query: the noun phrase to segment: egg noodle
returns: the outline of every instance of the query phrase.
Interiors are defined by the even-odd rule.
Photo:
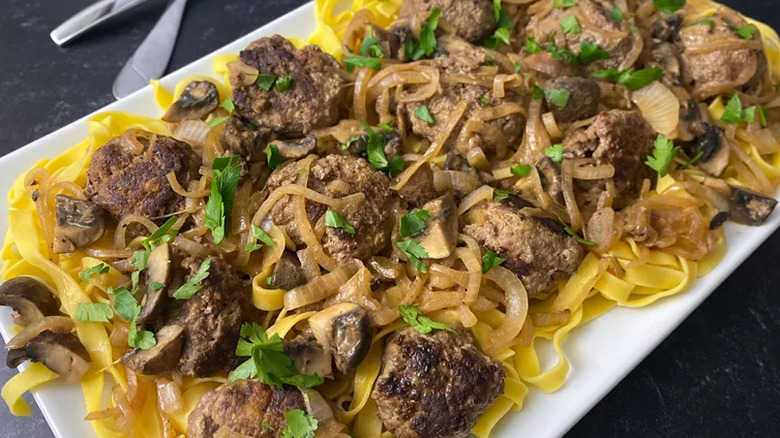
[[[558,291],[542,301],[529,303],[522,285],[513,274],[500,265],[482,276],[479,247],[468,236],[461,236],[462,245],[454,254],[467,269],[461,278],[457,303],[470,293],[479,294],[480,283],[488,280],[500,287],[507,296],[506,309],[473,310],[457,305],[431,306],[425,313],[437,321],[468,325],[485,353],[503,363],[506,390],[482,415],[472,432],[480,438],[486,438],[508,412],[521,410],[530,386],[553,393],[563,385],[570,367],[563,345],[569,332],[615,307],[641,307],[685,291],[696,279],[714,269],[727,249],[721,232],[710,252],[698,261],[640,245],[627,238],[604,253],[588,252],[575,275],[559,284]],[[106,112],[89,118],[87,138],[53,159],[43,159],[17,179],[9,195],[9,228],[1,255],[3,280],[23,275],[35,276],[56,290],[64,313],[73,317],[78,303],[109,303],[108,288],[119,283],[123,274],[111,267],[109,273],[80,280],[78,273],[102,262],[100,258],[81,251],[58,255],[51,252],[46,230],[53,226],[53,202],[55,194],[64,193],[84,199],[80,189],[87,183],[86,171],[95,151],[111,139],[133,128],[171,136],[167,122],[122,112]],[[203,395],[226,381],[226,376],[202,379],[178,376],[151,378],[133,374],[122,365],[121,356],[126,347],[126,324],[75,321],[77,335],[92,358],[92,368],[81,381],[88,416],[99,438],[125,437],[119,430],[134,430],[137,436],[149,438],[187,435],[187,417]],[[379,315],[383,322],[364,361],[358,367],[352,383],[346,387],[328,382],[319,390],[336,406],[336,417],[360,437],[392,436],[383,427],[370,394],[380,372],[385,337],[407,325],[396,321],[398,314]],[[402,0],[352,2],[316,0],[316,30],[307,41],[291,38],[294,45],[316,44],[339,59],[342,54],[342,40],[358,10],[369,10],[373,22],[384,28],[396,19]],[[269,233],[276,245],[264,247],[261,255],[245,262],[255,274],[252,283],[254,306],[269,313],[265,325],[269,332],[283,336],[315,312],[289,314],[284,310],[285,291],[268,289],[266,282],[286,245],[284,234],[274,226]],[[59,377],[42,365],[35,362],[6,383],[1,395],[14,415],[31,415],[31,410],[21,395]],[[232,95],[227,64],[238,57],[227,53],[213,58],[215,78],[187,77],[171,93],[154,80],[155,99],[165,111],[191,80],[208,80],[217,86],[221,100]],[[738,148],[758,165],[764,178],[774,187],[780,174],[780,153],[763,154],[751,143],[740,139]],[[371,275],[360,261],[332,268],[324,277],[340,275],[345,287],[366,288]],[[775,31],[756,21],[774,76],[780,69],[780,41]],[[162,412],[158,400],[159,391],[171,384],[178,386],[183,406],[176,412]],[[424,286],[417,279],[387,290],[387,301],[395,306],[408,302],[408,296]],[[651,198],[678,184],[676,178],[696,177],[692,169],[658,178],[656,190],[643,195]],[[724,179],[733,184],[750,185],[739,166],[729,165]],[[689,19],[716,12],[718,5],[700,1],[688,3],[697,11]],[[558,358],[552,363],[543,363],[538,352],[550,343]],[[492,187],[476,190],[472,203],[494,197]],[[720,97],[709,108],[715,118],[725,109]],[[111,233],[95,246],[112,248]],[[30,195],[34,186],[45,199],[35,203]],[[424,153],[435,158],[443,140]],[[675,196],[696,201],[693,195],[677,189]],[[293,192],[301,201],[317,194]],[[519,326],[506,315],[511,312],[523,323]],[[113,397],[103,397],[109,384]],[[118,426],[118,418],[131,425]],[[341,430],[330,436],[346,436]],[[329,198],[317,202],[338,202]]]

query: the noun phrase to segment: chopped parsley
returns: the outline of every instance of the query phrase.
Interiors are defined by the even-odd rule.
[[[138,330],[136,319],[133,319],[128,330],[128,345],[131,347],[146,350],[153,348],[157,344],[154,333],[144,330]]]
[[[285,353],[283,340],[276,334],[269,337],[263,327],[254,323],[244,323],[241,328],[240,335],[235,354],[240,357],[249,357],[246,361],[237,367],[230,375],[228,380],[232,381],[257,377],[260,382],[280,387],[285,384],[293,385],[304,388],[309,388],[323,383],[324,379],[316,374],[310,375],[300,374],[295,367],[293,360]]]
[[[599,45],[592,41],[588,40],[583,40],[580,45],[580,53],[578,57],[579,61],[583,64],[587,64],[593,62],[601,60],[605,60],[610,58],[610,53],[599,46]]]
[[[209,271],[211,263],[211,259],[207,258],[201,264],[197,272],[173,293],[173,297],[179,300],[185,300],[189,299],[202,289],[202,284],[200,283],[209,276]]]
[[[531,165],[525,164],[520,163],[510,168],[510,170],[511,174],[520,177],[524,177],[529,175],[531,171],[532,167]]]
[[[533,54],[538,53],[543,51],[542,47],[536,42],[534,37],[526,37],[526,40],[525,45],[526,49],[529,54]]]
[[[621,22],[622,21],[624,17],[624,13],[620,8],[619,6],[615,6],[610,12],[610,14],[613,20],[617,22]]]
[[[387,156],[384,150],[386,140],[383,135],[375,132],[366,122],[361,121],[368,137],[366,144],[366,150],[369,162],[375,169],[383,171],[391,177],[401,172],[404,167],[404,161],[400,156],[396,155],[388,162]],[[352,141],[360,139],[360,135],[349,139],[346,148],[348,148]]]
[[[498,266],[503,263],[506,259],[498,256],[494,251],[488,250],[482,256],[482,270],[483,274],[487,272],[494,267]]]
[[[682,8],[686,2],[685,0],[653,0],[653,4],[655,8],[667,14],[671,14]]]
[[[763,105],[759,106],[754,106],[743,109],[742,103],[738,93],[735,93],[729,101],[721,118],[721,120],[727,123],[738,124],[745,122],[746,123],[751,123],[755,121],[757,112],[762,126],[766,126],[767,122],[766,117],[767,116],[766,109]]]
[[[552,146],[544,149],[544,154],[548,157],[554,162],[559,163],[563,160],[563,144],[556,144]]]
[[[579,66],[580,62],[578,58],[566,47],[562,47],[557,45],[554,40],[554,34],[551,38],[546,50],[551,56],[554,60],[565,61],[569,63],[575,67]]]
[[[757,29],[756,26],[752,25],[753,24],[749,24],[744,26],[743,26],[736,30],[736,33],[741,37],[746,40],[750,40],[753,38],[754,34]]]
[[[490,104],[492,100],[490,97],[486,96],[484,97],[483,97],[478,101],[479,105],[484,107],[489,105]]]
[[[651,68],[635,71],[631,68],[622,71],[612,68],[591,73],[591,77],[593,77],[619,83],[625,86],[631,91],[635,91],[644,87],[657,80],[661,79],[665,73],[661,68]]]
[[[354,235],[356,231],[354,227],[349,222],[336,212],[332,210],[327,210],[325,214],[325,225],[332,228],[340,228],[345,230],[349,234]]]
[[[110,268],[102,262],[98,264],[93,266],[80,272],[79,277],[82,281],[86,281],[92,276],[98,274],[104,274],[109,272]]]
[[[380,40],[374,36],[373,33],[369,36],[364,38],[362,42],[359,50],[359,54],[364,57],[381,58],[385,57],[380,44]]]
[[[573,35],[577,35],[581,33],[581,27],[577,19],[573,14],[564,18],[559,22],[565,34]]]
[[[539,87],[538,85],[534,85],[532,89],[532,97],[534,100],[538,100],[544,98],[545,94],[544,95],[544,90]]]
[[[696,163],[700,160],[703,155],[703,151],[700,151],[698,154],[684,164],[683,164],[682,168],[687,168],[694,165]]]
[[[401,305],[399,308],[403,320],[413,328],[423,334],[428,334],[435,330],[443,330],[455,333],[456,332],[452,327],[447,324],[436,321],[424,315],[420,309],[411,305]]]
[[[172,216],[161,226],[156,230],[147,238],[141,241],[141,245],[148,250],[151,250],[163,243],[169,242],[178,235],[178,230],[172,229],[179,218],[176,216]]]
[[[417,272],[422,274],[427,273],[427,266],[420,260],[428,257],[428,251],[415,239],[409,239],[409,240],[398,242],[395,244],[398,249],[404,253]]]
[[[251,252],[260,249],[263,245],[270,246],[274,246],[274,242],[268,234],[260,228],[252,224],[251,230],[253,237],[262,243],[257,243],[257,241],[251,241],[246,244],[245,249],[246,252]]]
[[[515,61],[513,65],[513,73],[516,73],[514,74],[520,73],[521,69],[521,63],[517,61]]]
[[[382,62],[376,58],[365,56],[351,56],[349,57],[344,57],[344,63],[348,72],[352,72],[356,67],[360,68],[365,67],[369,67],[376,71],[381,70],[382,66]]]
[[[255,84],[260,88],[267,92],[270,91],[277,79],[275,75],[269,74],[259,74],[256,80]]]
[[[75,319],[79,321],[94,322],[108,322],[115,315],[109,304],[103,303],[78,303],[75,312]]]
[[[556,106],[559,110],[564,111],[568,103],[571,93],[568,89],[562,88],[560,89],[552,89],[544,90],[544,94],[548,102]]]
[[[419,42],[408,40],[404,48],[404,53],[406,57],[415,61],[419,60],[424,56],[429,56],[433,53],[437,46],[435,34],[441,13],[441,9],[437,7],[433,9],[427,18],[423,21],[420,32],[420,37]]]
[[[316,430],[318,429],[318,420],[301,409],[296,409],[284,413],[285,423],[285,427],[282,432],[281,438],[314,438]],[[263,426],[264,428],[266,423],[265,422]]]
[[[587,246],[591,246],[597,244],[594,242],[586,239],[582,237],[573,231],[570,226],[564,223],[564,229],[566,233],[573,237],[575,241],[579,243]]]
[[[383,130],[387,132],[389,132],[393,131],[393,120],[389,120],[391,121],[384,123],[380,123],[376,126]]]
[[[666,176],[668,172],[668,169],[674,157],[680,149],[680,147],[674,145],[673,141],[660,134],[659,134],[654,143],[653,155],[647,157],[645,164],[656,171],[661,177]]]
[[[276,87],[279,92],[283,92],[287,91],[290,87],[292,82],[292,77],[288,75],[279,78],[276,82]]]
[[[500,189],[494,189],[493,195],[493,199],[496,201],[500,201],[506,199],[510,196],[510,192],[506,190]]]
[[[162,289],[166,286],[162,283],[156,282],[157,281],[152,281],[149,285],[149,290],[153,291],[157,291]]]
[[[498,48],[501,42],[502,43],[509,45],[510,43],[509,37],[511,32],[514,27],[514,24],[511,18],[506,11],[500,9],[497,21],[497,28],[492,36],[487,38],[484,44],[487,47],[494,50]]]
[[[416,234],[422,231],[426,228],[425,220],[431,217],[430,213],[427,210],[421,209],[402,216],[399,222],[399,230],[401,237],[405,238]]]
[[[426,105],[422,105],[415,108],[413,112],[417,118],[426,122],[431,125],[435,124],[435,121],[429,109]]]
[[[707,18],[704,18],[697,20],[689,24],[688,23],[688,27],[699,25],[708,25],[711,29],[714,27],[715,23],[712,19]]]
[[[229,233],[233,202],[241,173],[241,167],[238,156],[215,158],[212,163],[212,169],[211,192],[205,210],[205,224],[211,231],[215,245],[221,243]]]
[[[553,4],[554,8],[564,9],[577,6],[575,0],[554,0]]]
[[[131,292],[124,287],[120,287],[116,289],[110,288],[106,292],[114,297],[113,304],[114,309],[119,317],[126,321],[130,321],[130,325],[128,331],[128,345],[133,348],[150,349],[156,345],[156,340],[153,332],[142,330],[138,330],[136,319],[142,309]]]
[[[228,113],[232,114],[235,108],[234,104],[231,97],[228,97],[222,101],[220,105],[221,108],[225,109]],[[231,117],[229,116],[222,117],[218,117],[212,119],[207,122],[208,126],[212,128],[217,125],[221,124]]]
[[[274,170],[280,165],[281,161],[281,157],[279,151],[278,146],[274,144],[268,144],[266,147],[266,159],[267,165],[270,169]]]

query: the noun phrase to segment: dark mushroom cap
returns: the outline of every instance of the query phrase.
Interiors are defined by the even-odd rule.
[[[285,343],[285,351],[293,361],[295,366],[299,373],[306,375],[316,374],[322,377],[329,378],[333,376],[332,364],[333,360],[331,352],[320,344],[314,337],[311,332],[307,330],[291,341]]]
[[[56,197],[56,223],[54,231],[54,240],[52,247],[55,253],[67,253],[72,252],[78,247],[86,246],[100,239],[105,231],[105,219],[103,209],[88,201],[76,199],[59,193]]]
[[[316,137],[312,136],[309,136],[304,138],[293,140],[275,140],[271,143],[277,146],[280,156],[284,159],[298,159],[303,158],[310,154],[315,152],[317,145]]]
[[[309,321],[312,332],[317,341],[332,353],[337,370],[344,375],[349,375],[354,371],[367,354],[371,344],[371,329],[368,314],[361,306],[350,303],[342,303],[330,307],[312,316]]]
[[[687,155],[692,158],[700,156],[695,165],[713,176],[719,176],[728,164],[729,158],[729,149],[726,144],[724,135],[722,130],[705,122],[699,121],[692,124],[690,130],[697,136],[693,141],[683,144],[683,148]]]
[[[449,257],[454,250],[457,242],[458,230],[458,223],[457,206],[454,197],[451,192],[445,195],[430,201],[423,205],[422,209],[428,211],[431,217],[426,222],[426,228],[416,237],[421,245],[425,248],[430,259],[443,259]]]
[[[170,281],[172,269],[171,264],[171,252],[169,243],[163,243],[155,248],[151,253],[148,260],[146,275],[146,292],[142,307],[137,319],[138,323],[142,325],[156,318],[164,309],[169,301],[169,297],[167,291],[167,287]]]
[[[78,382],[86,373],[90,367],[91,360],[84,346],[76,336],[70,333],[57,333],[50,331],[44,331],[28,342],[24,348],[10,350],[7,356],[7,366],[13,368],[28,360],[39,362],[71,383]]]
[[[167,111],[161,119],[170,123],[175,123],[187,120],[200,120],[218,107],[219,103],[219,94],[215,85],[208,81],[193,81],[187,85],[180,96]]]
[[[122,361],[127,367],[140,374],[145,375],[155,375],[164,373],[173,370],[176,366],[180,358],[183,345],[183,328],[179,325],[174,324],[163,327],[156,335],[157,342],[155,346],[147,350],[143,350],[137,348],[129,351],[123,356]]]
[[[564,204],[563,193],[561,186],[561,173],[560,166],[548,157],[542,157],[537,163],[535,167],[539,174],[543,190],[549,193],[553,200],[561,205]]]
[[[0,305],[12,307],[15,312],[14,321],[17,325],[26,326],[45,317],[59,314],[59,305],[53,293],[50,288],[40,281],[33,277],[27,276],[22,276],[10,279],[0,284]]]
[[[730,186],[729,213],[731,219],[735,222],[752,226],[762,225],[774,210],[778,202],[777,200],[763,195],[745,188]]]

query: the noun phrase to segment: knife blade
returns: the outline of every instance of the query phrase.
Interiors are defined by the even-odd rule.
[[[99,25],[149,0],[101,0],[80,11],[64,22],[56,28],[50,33],[50,37],[57,45],[62,46],[72,41]]]
[[[149,84],[150,79],[158,79],[164,74],[173,51],[187,0],[173,0],[149,34],[121,70],[113,85],[113,93],[116,98],[120,99]]]

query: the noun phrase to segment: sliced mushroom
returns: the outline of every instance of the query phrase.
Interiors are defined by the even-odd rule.
[[[171,273],[171,253],[169,243],[163,243],[155,248],[151,253],[148,260],[146,276],[146,292],[142,307],[137,319],[138,323],[143,325],[147,322],[155,319],[164,309],[168,302],[167,287],[170,281]]]
[[[735,222],[752,226],[758,226],[764,223],[776,206],[778,202],[777,200],[747,189],[734,186],[730,186],[730,196],[729,200],[730,208],[729,214],[731,219]]]
[[[542,188],[545,191],[551,196],[556,203],[563,205],[564,201],[561,183],[561,175],[560,166],[548,157],[544,157],[537,162],[536,167],[540,177]]]
[[[172,324],[164,327],[157,332],[156,337],[157,342],[155,346],[147,350],[137,348],[129,351],[123,356],[122,361],[127,367],[140,374],[145,375],[158,375],[173,370],[176,366],[181,355],[184,340],[183,333],[183,329],[180,325]]]
[[[409,179],[398,192],[400,198],[416,206],[420,206],[429,201],[437,196],[434,185],[434,178],[432,169],[428,162],[424,162]]]
[[[309,375],[316,374],[322,377],[331,378],[333,375],[332,365],[333,359],[331,352],[320,344],[313,335],[309,329],[291,341],[285,344],[285,351],[293,361],[297,370],[302,374]]]
[[[77,382],[86,374],[90,367],[91,360],[85,348],[76,336],[70,333],[57,333],[50,331],[44,331],[31,340],[22,348],[12,350],[8,352],[6,363],[8,367],[13,368],[17,367],[26,360],[39,362],[71,383]]]
[[[729,149],[726,144],[726,140],[722,130],[705,122],[695,122],[691,127],[691,131],[697,137],[691,142],[683,144],[683,149],[690,158],[700,156],[696,163],[697,167],[714,176],[719,176],[723,171],[727,165],[729,160]]]
[[[273,278],[271,282],[271,286],[276,289],[289,290],[293,289],[306,283],[307,279],[297,257],[287,252],[285,252],[275,266],[273,273]]]
[[[391,159],[400,153],[402,144],[402,138],[399,132],[395,130],[388,131],[380,128],[373,128],[374,132],[382,135],[384,143],[384,152],[389,161]],[[354,137],[348,144],[347,152],[352,155],[361,158],[368,159],[367,147],[369,138],[368,133]]]
[[[56,222],[54,232],[54,241],[52,245],[53,252],[61,254],[73,252],[78,247],[82,247],[94,243],[102,237],[105,231],[105,221],[104,212],[102,208],[88,201],[80,200],[60,193],[56,198]]]
[[[449,257],[454,250],[457,242],[458,230],[458,223],[457,206],[453,195],[450,193],[428,202],[421,207],[430,214],[430,218],[426,220],[426,228],[416,237],[420,244],[428,253],[428,257],[432,259],[441,259]]]
[[[520,196],[513,193],[509,193],[506,198],[501,199],[499,202],[503,204],[514,208],[519,210],[525,208],[533,208],[534,204],[528,201],[524,198]]]
[[[49,331],[57,333],[70,333],[75,329],[75,325],[72,319],[66,316],[47,316],[32,323],[16,335],[5,345],[8,350],[22,348],[31,340],[44,331]]]
[[[251,162],[261,161],[265,159],[265,150],[272,137],[270,131],[264,130],[245,120],[237,116],[233,115],[225,122],[225,127],[223,131],[220,135],[220,141],[224,148],[238,155]]]
[[[305,138],[293,140],[275,140],[271,143],[277,146],[280,156],[284,159],[298,159],[303,158],[310,154],[315,152],[317,145],[316,136],[310,136]]]
[[[162,120],[171,123],[177,123],[186,120],[197,120],[201,119],[217,108],[219,104],[219,94],[215,85],[208,81],[193,81],[187,85],[180,96],[162,117]]]
[[[314,336],[318,342],[332,354],[337,370],[343,375],[350,375],[362,361],[368,353],[371,343],[371,329],[368,314],[361,306],[350,303],[342,303],[330,307],[312,316],[309,320],[310,327]]]
[[[652,23],[651,28],[651,32],[653,37],[661,41],[668,42],[674,42],[679,40],[679,33],[683,19],[682,15],[674,14],[657,20]]]
[[[57,315],[59,312],[59,306],[54,294],[49,287],[34,277],[26,276],[15,277],[0,284],[0,305],[12,307],[15,312],[14,317],[14,324],[25,327],[47,316]]]

